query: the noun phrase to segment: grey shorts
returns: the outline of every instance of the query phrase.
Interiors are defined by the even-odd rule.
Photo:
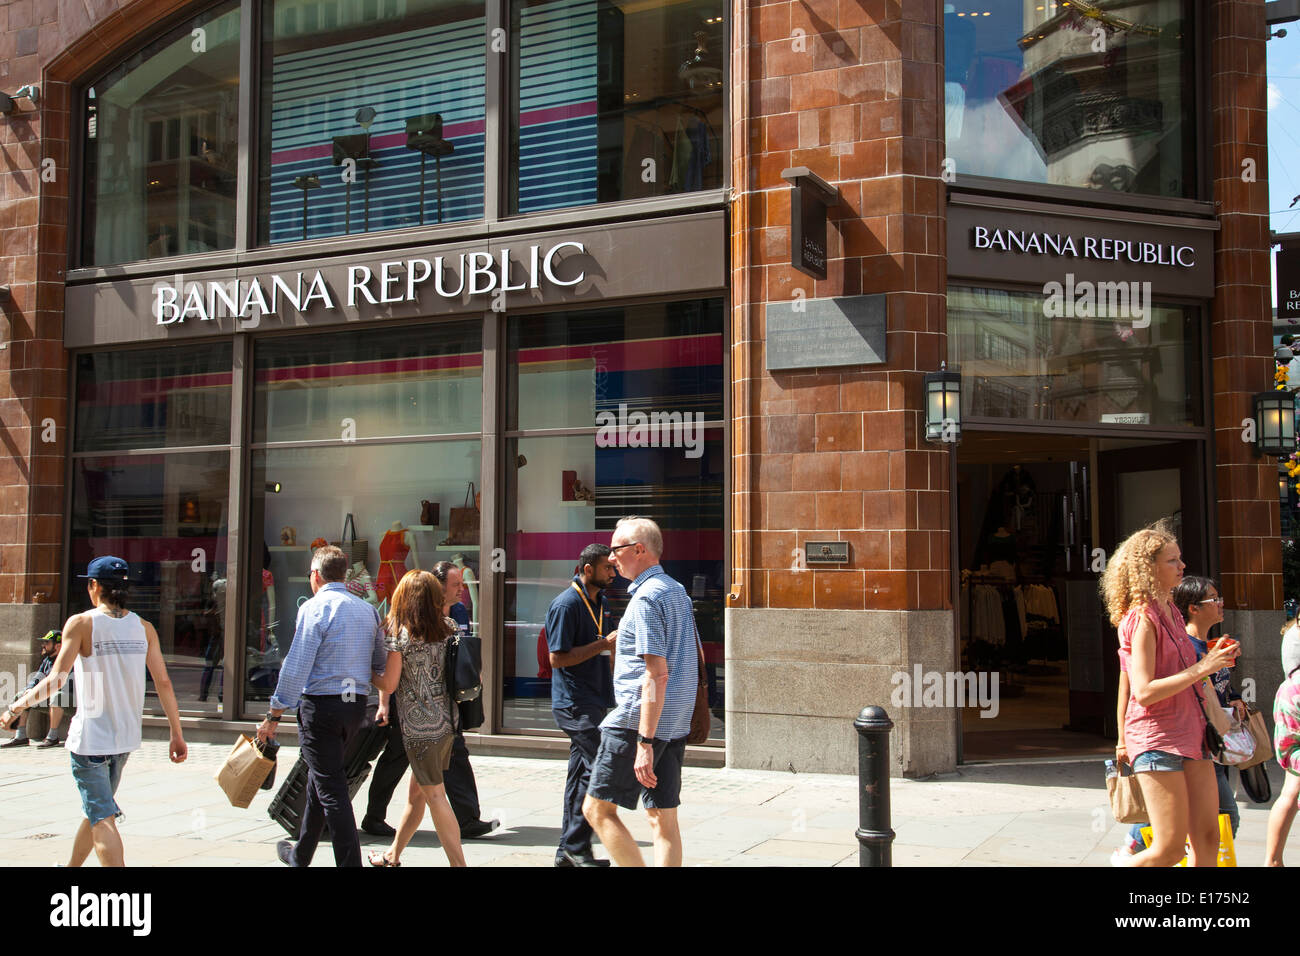
[[[682,768],[686,741],[684,737],[672,742],[656,741],[653,747],[653,767],[657,782],[654,788],[645,788],[635,777],[636,741],[638,731],[631,729],[601,728],[601,741],[592,766],[588,796],[616,804],[631,811],[637,808],[638,798],[642,799],[647,809],[672,809],[679,806]]]

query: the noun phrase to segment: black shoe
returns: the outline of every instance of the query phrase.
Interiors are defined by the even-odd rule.
[[[45,749],[59,747],[63,746],[63,741],[55,739],[46,738],[36,745],[38,749]]]
[[[498,820],[484,821],[480,819],[467,822],[460,827],[460,834],[462,839],[474,839],[482,837],[498,828],[500,824]]]
[[[21,738],[14,738],[1,744],[0,745],[0,749],[5,748],[9,748],[21,746],[26,746],[31,743],[31,739],[25,736]]]
[[[377,819],[367,816],[363,818],[360,829],[367,834],[379,837],[390,838],[394,836],[396,832],[394,828],[386,823],[383,819]]]
[[[286,840],[281,840],[276,843],[277,855],[280,861],[287,866],[294,867],[294,863],[293,856],[295,845],[292,841]]]
[[[582,856],[562,849],[557,852],[555,867],[608,867],[612,864],[607,859],[598,859],[593,856]]]

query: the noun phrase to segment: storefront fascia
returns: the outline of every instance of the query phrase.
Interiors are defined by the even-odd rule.
[[[1063,300],[1085,287],[1114,289],[1121,282],[1145,298],[1145,305],[1187,309],[1196,319],[1197,336],[1183,343],[1197,369],[1188,385],[1188,412],[1201,424],[1161,423],[1146,414],[1055,420],[1047,412],[1017,418],[972,414],[967,407],[979,370],[963,370],[963,432],[973,445],[984,439],[1011,447],[1024,436],[1036,436],[1043,448],[1090,442],[1094,449],[1088,468],[1090,501],[1080,506],[1072,560],[1077,571],[1118,528],[1119,519],[1098,508],[1097,448],[1159,443],[1161,448],[1187,449],[1182,506],[1188,518],[1184,547],[1199,574],[1218,575],[1218,561],[1211,374],[1210,321],[1215,284],[1214,255],[1218,222],[1207,205],[1201,217],[1149,214],[1126,209],[1086,208],[993,195],[952,191],[948,206],[949,360],[961,359],[954,342],[953,289],[974,289],[1044,303],[1053,291]],[[1113,732],[1113,693],[1117,675],[1110,655],[1087,637],[1070,641],[1070,719],[1082,714]],[[1096,575],[1090,581],[1071,582],[1071,615],[1089,606],[1082,619],[1092,622]],[[952,568],[965,568],[958,494],[950,502]],[[962,634],[962,575],[953,573],[951,587],[958,661],[970,636]],[[1031,367],[1052,368],[1050,356],[1034,353],[1034,342],[1026,340]],[[1063,315],[1044,311],[1049,324],[1078,321],[1072,308]],[[951,457],[950,482],[958,488],[960,446]],[[960,759],[971,759],[966,746],[959,744]]]
[[[167,274],[152,273],[111,281],[75,276],[66,289],[64,343],[74,355],[120,349],[167,346],[192,349],[217,340],[234,343],[226,578],[225,661],[243,661],[248,603],[248,560],[260,529],[249,529],[252,464],[253,342],[348,328],[393,329],[409,323],[481,317],[483,366],[481,552],[485,557],[505,541],[503,461],[506,447],[504,385],[507,378],[505,336],[507,317],[612,306],[726,297],[727,213],[715,210],[648,220],[602,224],[436,245],[421,245],[357,254]],[[501,637],[504,625],[501,574],[483,573],[480,580],[484,650],[485,739],[501,729]],[[203,723],[216,728],[251,717],[260,704],[244,700],[241,668],[232,665],[218,716]],[[507,749],[530,743],[522,736],[498,738]],[[561,741],[534,737],[531,742],[544,749],[557,749]],[[71,514],[73,492],[70,453],[66,504]],[[724,458],[729,459],[729,430],[723,428]],[[723,347],[723,382],[729,381],[729,368]],[[69,552],[70,523],[65,524],[65,554]],[[723,487],[724,510],[731,498]]]

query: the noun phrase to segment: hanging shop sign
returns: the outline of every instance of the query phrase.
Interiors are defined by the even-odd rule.
[[[1300,247],[1283,247],[1276,253],[1276,301],[1278,318],[1300,319]]]
[[[1162,221],[1144,221],[1115,213],[1108,219],[1043,213],[1036,207],[1024,210],[953,202],[949,205],[948,226],[949,275],[1017,282],[1063,281],[1065,275],[1094,282],[1149,282],[1155,294],[1212,297],[1214,289],[1213,276],[1214,232],[1218,225],[1212,220],[1187,220],[1192,225],[1175,225]]]
[[[839,203],[839,190],[805,167],[794,167],[783,171],[781,177],[792,184],[791,199],[791,263],[793,268],[816,279],[825,279],[827,275],[827,208]]]

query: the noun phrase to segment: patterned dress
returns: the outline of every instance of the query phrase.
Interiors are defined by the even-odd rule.
[[[445,674],[447,642],[425,643],[411,640],[404,628],[396,639],[388,638],[387,649],[402,654],[402,670],[395,696],[404,745],[409,753],[416,758],[422,757],[431,745],[437,744],[454,732]],[[454,622],[447,618],[448,627],[454,634]]]
[[[1276,696],[1273,715],[1275,723],[1274,740],[1276,757],[1279,763],[1288,773],[1300,774],[1300,670],[1279,686]]]

